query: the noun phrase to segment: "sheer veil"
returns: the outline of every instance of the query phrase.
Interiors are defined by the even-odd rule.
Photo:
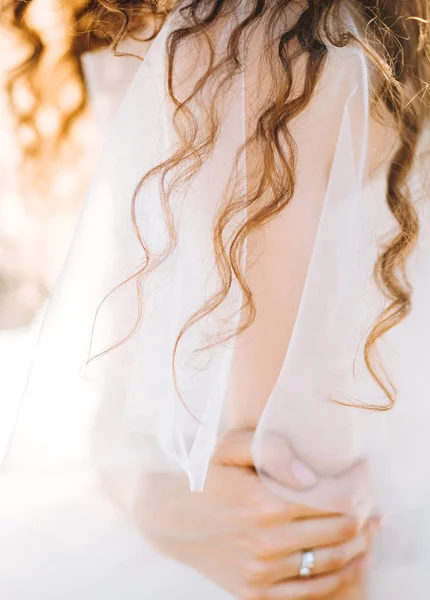
[[[207,342],[226,324],[237,329],[243,293],[235,280],[224,302],[187,332],[180,343],[176,360],[177,381],[172,374],[172,354],[177,336],[186,320],[219,288],[211,233],[215,216],[227,192],[245,193],[249,175],[243,154],[236,161],[237,151],[245,141],[249,104],[247,82],[256,63],[247,59],[223,93],[220,132],[211,154],[188,184],[175,186],[170,208],[178,233],[177,246],[157,268],[139,277],[130,277],[141,269],[145,257],[130,216],[131,198],[143,174],[170,156],[179,141],[171,119],[173,107],[167,96],[165,42],[181,17],[176,10],[166,21],[135,76],[109,128],[106,143],[90,189],[64,269],[46,315],[34,361],[2,471],[3,486],[30,480],[44,487],[102,473],[128,477],[127,502],[132,503],[142,473],[172,470],[187,473],[192,491],[202,490],[210,458],[223,427],[224,403],[235,345],[234,339],[211,346]],[[298,153],[297,189],[321,196],[321,210],[310,264],[293,335],[279,376],[254,435],[253,452],[260,476],[276,493],[328,511],[344,508],[341,494],[361,476],[371,488],[373,500],[387,515],[422,509],[430,502],[428,367],[430,359],[428,339],[430,282],[426,262],[430,248],[429,213],[423,205],[420,243],[410,262],[410,276],[414,286],[414,312],[405,322],[387,335],[379,346],[380,356],[398,391],[397,405],[389,412],[368,411],[356,406],[357,402],[385,405],[386,400],[365,367],[362,342],[384,303],[374,284],[372,272],[380,243],[395,225],[382,201],[385,193],[386,163],[371,169],[381,127],[369,117],[369,66],[358,44],[340,48],[330,47],[328,60],[310,108],[293,122],[292,130]],[[266,439],[274,436],[288,440],[295,452],[319,474],[322,483],[304,493],[291,490],[270,478],[266,452]],[[137,224],[153,256],[162,253],[170,238],[161,200],[161,178],[151,179],[139,190],[136,203]],[[201,51],[191,41],[178,64],[177,78],[186,88],[187,77],[205,66]],[[215,36],[217,52],[222,53],[235,22],[231,18]],[[323,188],[318,173],[318,156],[333,156]],[[364,512],[370,509],[359,495],[350,510]],[[242,1],[234,17],[242,18],[247,6]],[[232,229],[246,216],[237,213]],[[422,195],[422,184],[417,178],[416,195]],[[136,324],[142,297],[142,319]],[[230,190],[232,172],[237,188]]]

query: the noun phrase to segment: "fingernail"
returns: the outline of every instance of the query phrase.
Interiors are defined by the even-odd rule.
[[[372,522],[371,526],[376,530],[378,530],[382,528],[385,522],[385,518],[384,515],[380,514],[375,514],[371,519]]]
[[[299,483],[306,487],[311,487],[317,483],[317,478],[313,471],[307,466],[299,460],[294,460],[291,465],[291,473]]]
[[[372,560],[370,555],[366,555],[360,560],[359,564],[359,568],[360,570],[364,570],[368,569],[371,565],[372,564]]]

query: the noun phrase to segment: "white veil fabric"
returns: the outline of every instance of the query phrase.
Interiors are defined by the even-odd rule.
[[[223,92],[220,130],[212,151],[190,183],[176,183],[170,202],[178,239],[170,255],[155,269],[135,278],[146,258],[131,221],[131,198],[143,174],[171,156],[179,137],[172,123],[173,106],[166,92],[165,42],[182,17],[177,10],[167,20],[146,55],[109,126],[105,144],[64,269],[47,311],[31,373],[1,472],[2,490],[29,480],[43,487],[77,479],[84,473],[118,475],[123,483],[124,502],[133,504],[142,473],[173,470],[187,473],[192,491],[202,490],[209,461],[222,431],[228,426],[226,399],[234,374],[234,357],[241,343],[234,339],[197,351],[221,331],[238,328],[243,297],[235,279],[223,303],[186,332],[177,349],[175,383],[171,361],[177,337],[187,319],[220,289],[212,237],[214,219],[228,194],[245,194],[252,178],[251,161],[236,153],[245,140],[257,96],[264,95],[256,63],[249,55]],[[363,352],[364,339],[384,304],[373,280],[373,268],[381,245],[396,228],[385,204],[387,158],[391,136],[369,116],[369,65],[357,44],[341,48],[330,47],[327,63],[310,106],[290,124],[298,155],[295,203],[305,202],[313,212],[307,229],[295,231],[299,246],[305,236],[312,238],[307,274],[288,348],[284,347],[283,362],[256,427],[252,450],[257,470],[268,487],[288,499],[324,510],[348,510],[363,515],[376,507],[403,530],[412,519],[414,531],[407,535],[403,554],[390,547],[390,529],[380,555],[381,568],[409,563],[420,570],[430,558],[430,435],[430,406],[428,392],[430,284],[427,263],[430,247],[430,214],[422,199],[424,188],[417,169],[414,192],[421,218],[420,241],[407,267],[414,290],[412,315],[377,344],[381,360],[398,392],[396,406],[388,412],[367,411],[356,404],[384,405],[387,400],[365,366]],[[160,176],[144,184],[136,198],[136,222],[152,256],[162,253],[170,237],[163,209]],[[298,457],[318,475],[319,483],[308,491],[297,492],[271,478],[267,439],[286,439]],[[186,91],[189,80],[205,68],[205,54],[189,41],[178,63],[177,82]],[[222,56],[236,19],[231,16],[214,34],[217,55]],[[243,211],[236,214],[228,235],[247,217]],[[241,1],[234,16],[243,20],[247,5]],[[263,54],[263,45],[254,44],[252,52]],[[203,111],[197,115],[200,123],[209,118]],[[231,174],[236,173],[236,188],[231,188]],[[103,355],[87,363],[89,356]]]

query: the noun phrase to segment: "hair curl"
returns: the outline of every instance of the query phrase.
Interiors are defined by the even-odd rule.
[[[349,0],[348,4],[356,18],[360,33],[357,39],[351,32],[342,30],[339,13],[348,0],[307,0],[302,2],[298,20],[279,36],[275,59],[282,66],[283,76],[257,120],[255,131],[250,135],[241,151],[252,145],[257,146],[263,158],[263,167],[258,185],[247,197],[233,196],[220,210],[212,236],[222,285],[218,292],[186,322],[177,339],[173,359],[173,372],[179,342],[186,331],[224,301],[235,279],[239,282],[244,293],[246,317],[237,334],[249,327],[255,317],[255,305],[241,262],[245,243],[249,235],[284,210],[293,196],[295,187],[295,150],[288,124],[309,105],[326,61],[328,40],[336,46],[359,43],[373,64],[376,75],[371,92],[376,104],[384,106],[396,128],[398,143],[389,165],[386,202],[399,227],[393,237],[381,250],[374,269],[375,278],[386,300],[386,306],[368,335],[364,347],[365,362],[372,376],[382,389],[388,400],[387,405],[367,407],[384,411],[394,404],[396,391],[372,355],[377,341],[406,317],[411,309],[412,290],[406,274],[406,262],[418,238],[419,222],[408,186],[408,179],[417,154],[418,142],[429,114],[428,82],[430,59],[430,8],[427,0]],[[196,83],[191,95],[184,99],[177,98],[173,77],[175,60],[179,48],[192,36],[205,35],[218,19],[232,9],[232,3],[225,0],[190,0],[179,9],[186,12],[186,25],[170,34],[168,41],[168,92],[175,105],[174,124],[182,142],[181,147],[167,160],[143,176],[132,199],[132,213],[136,232],[146,256],[145,266],[135,276],[138,284],[145,271],[156,266],[157,260],[152,260],[137,225],[135,211],[139,190],[151,177],[173,175],[164,195],[164,207],[171,234],[171,243],[165,254],[170,252],[175,243],[175,233],[169,210],[169,196],[175,185],[189,181],[209,154],[215,141],[219,124],[215,104],[206,131],[201,131],[189,105],[209,81],[217,77],[218,92],[240,67],[239,43],[246,31],[265,15],[269,16],[267,28],[272,31],[293,0],[252,0],[250,15],[236,26],[230,37],[227,55],[217,64],[212,49],[206,73]],[[148,2],[144,0],[90,0],[85,4],[75,2],[68,49],[62,60],[68,61],[81,85],[81,103],[63,117],[58,139],[64,139],[85,104],[85,89],[80,60],[82,53],[109,43],[116,48],[124,36],[134,36],[146,26],[153,26],[152,38],[156,35],[165,17],[174,7],[174,0]],[[12,24],[31,49],[29,56],[12,74],[9,83],[10,97],[18,80],[25,79],[38,95],[34,77],[44,48],[42,40],[26,19],[27,5],[38,0],[12,0]],[[225,241],[226,228],[234,215],[246,206],[250,218],[238,228],[228,246]],[[299,94],[293,94],[293,70],[298,60],[305,60],[305,79]],[[36,127],[31,114],[17,113],[18,121]],[[339,23],[338,32],[328,24]],[[287,152],[282,146],[287,141]]]

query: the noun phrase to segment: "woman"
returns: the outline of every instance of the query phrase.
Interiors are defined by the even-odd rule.
[[[50,576],[28,577],[26,584],[6,578],[7,598],[46,597],[98,597],[287,599],[322,598],[341,599],[428,598],[430,472],[427,458],[430,415],[426,394],[427,339],[429,330],[426,252],[429,241],[423,154],[428,106],[429,11],[424,2],[267,2],[260,0],[231,3],[194,1],[161,8],[164,24],[155,7],[103,3],[80,12],[82,21],[111,40],[133,46],[116,50],[145,56],[109,126],[105,146],[62,278],[47,314],[37,355],[3,469],[4,494],[14,502],[31,494],[43,507],[41,520],[29,512],[35,546],[47,527],[55,533],[42,554],[51,562],[64,550],[63,569]],[[108,513],[101,496],[101,487],[113,497],[133,526]],[[153,41],[139,41],[137,32],[153,22],[157,34]],[[148,544],[142,547],[133,534],[139,528]],[[9,525],[16,549],[21,552],[16,530]],[[376,539],[383,513],[386,524]],[[114,557],[118,546],[126,557]]]

